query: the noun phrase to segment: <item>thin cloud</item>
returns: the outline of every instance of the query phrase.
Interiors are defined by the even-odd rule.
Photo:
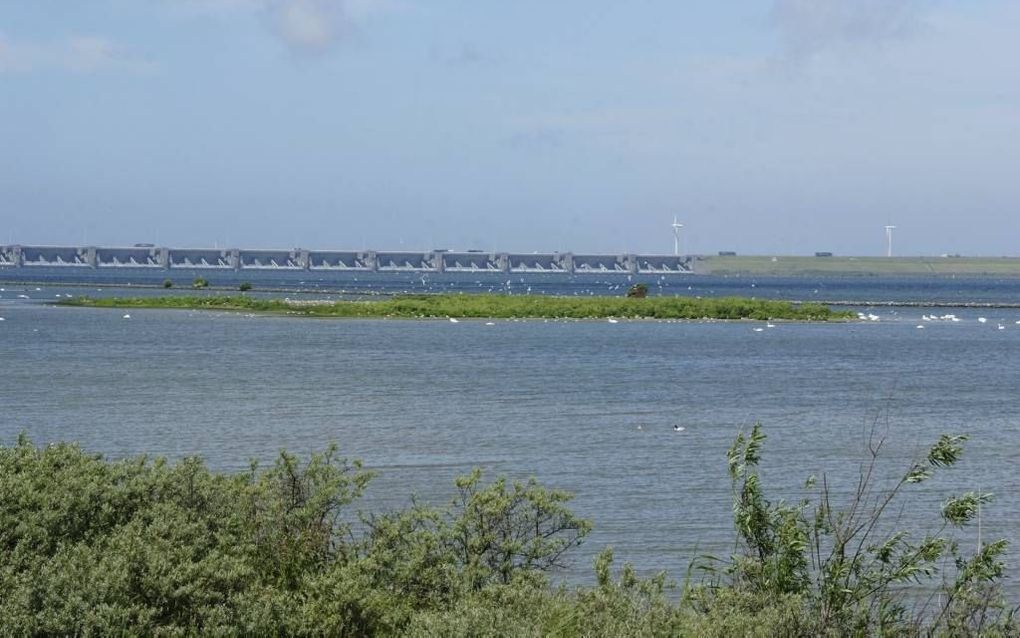
[[[829,48],[857,44],[881,44],[905,37],[917,30],[923,22],[925,11],[932,3],[921,0],[775,0],[771,14],[772,22],[779,32],[787,56],[793,58],[808,58]]]
[[[46,70],[56,70],[84,74],[89,74],[113,70],[142,71],[150,67],[147,62],[123,47],[104,37],[89,35],[77,35],[50,42],[16,41],[0,36],[0,73],[23,73]]]
[[[343,39],[353,28],[346,4],[343,0],[285,0],[272,2],[268,8],[274,30],[287,46],[298,52],[319,53],[329,50]]]
[[[399,0],[188,0],[181,4],[172,6],[194,13],[223,17],[245,12],[258,16],[266,25],[269,31],[296,54],[320,55],[333,49],[356,34],[360,23],[376,14],[391,12],[405,7]]]

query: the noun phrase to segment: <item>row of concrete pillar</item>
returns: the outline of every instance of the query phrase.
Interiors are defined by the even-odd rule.
[[[270,251],[231,249],[204,250],[172,249],[164,247],[143,247],[128,249],[106,249],[98,247],[40,247],[4,246],[0,249],[0,265],[18,267],[26,265],[26,252],[41,256],[43,263],[63,263],[95,268],[116,264],[123,265],[133,262],[141,266],[170,269],[175,268],[214,267],[238,270],[275,267],[296,270],[338,268],[332,264],[342,260],[347,269],[370,271],[387,270],[394,267],[434,272],[473,270],[496,272],[507,272],[524,270],[571,273],[589,270],[632,273],[648,270],[663,270],[663,264],[669,263],[669,270],[683,270],[683,260],[665,257],[645,257],[637,255],[588,255],[576,257],[571,253],[536,254],[488,253],[453,253],[442,251],[432,251],[424,253],[371,251],[351,252],[323,252],[300,249],[289,251]],[[39,263],[29,259],[28,265]],[[73,256],[70,262],[65,256]]]

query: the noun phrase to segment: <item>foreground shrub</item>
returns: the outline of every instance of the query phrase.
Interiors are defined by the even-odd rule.
[[[727,459],[733,487],[737,549],[729,559],[705,559],[691,566],[707,576],[675,585],[663,572],[643,579],[627,564],[615,571],[613,550],[605,549],[595,558],[593,587],[554,586],[549,577],[591,530],[591,523],[569,512],[569,495],[534,482],[484,481],[479,470],[456,480],[454,498],[445,508],[413,503],[402,511],[360,516],[352,508],[372,477],[359,463],[339,457],[333,447],[304,461],[282,452],[271,466],[236,474],[211,473],[199,459],[107,461],[67,443],[37,447],[22,436],[13,447],[0,447],[0,617],[4,631],[16,634],[265,634],[465,636],[619,636],[1016,635],[1018,629],[1000,588],[1005,540],[990,541],[972,555],[964,554],[955,531],[967,526],[990,495],[969,493],[946,498],[934,529],[916,539],[884,520],[911,488],[957,463],[965,437],[943,436],[890,487],[877,482],[876,463],[883,442],[872,439],[856,491],[848,504],[834,505],[825,478],[800,502],[768,501],[757,470],[765,437],[759,426],[737,437]]]

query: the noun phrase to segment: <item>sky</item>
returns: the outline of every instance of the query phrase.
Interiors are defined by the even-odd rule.
[[[0,0],[0,243],[270,247],[671,253],[673,216],[683,223],[683,251],[708,254],[723,250],[747,254],[884,254],[886,224],[894,224],[896,255],[1019,255],[1020,228],[1020,3],[1015,0],[729,0],[725,2],[570,0],[91,0]]]

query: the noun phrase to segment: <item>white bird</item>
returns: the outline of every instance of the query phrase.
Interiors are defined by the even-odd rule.
[[[763,332],[764,329],[759,327],[752,329],[756,332]]]
[[[459,320],[455,318],[451,317],[449,318],[449,322],[454,323],[459,323]]]
[[[766,326],[768,328],[774,328],[775,326],[775,325],[771,323],[767,323]]]
[[[608,321],[608,323],[615,324],[619,321],[613,318],[609,318]]]
[[[924,329],[925,327],[924,325],[920,324],[915,327],[918,329]]]
[[[673,425],[675,426],[673,428],[675,432],[681,432],[685,431],[685,428],[683,426],[677,425]]]
[[[484,325],[488,326],[492,326],[496,324],[493,322],[487,322]]]
[[[124,314],[123,317],[123,319],[129,319],[131,318],[130,314]]]
[[[4,317],[0,317],[0,322],[5,321],[5,318]]]
[[[987,319],[984,317],[978,317],[977,321],[983,324],[987,322]]]
[[[997,327],[998,330],[1004,330],[1005,328],[1005,326],[1001,324],[1000,323]]]

